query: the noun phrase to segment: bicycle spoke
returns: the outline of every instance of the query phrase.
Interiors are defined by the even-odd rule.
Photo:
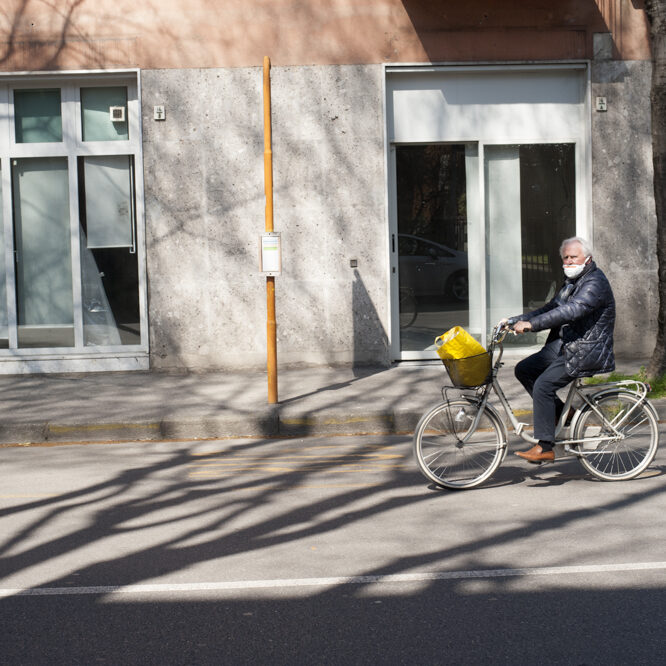
[[[640,421],[636,423],[629,429],[622,429],[621,432],[626,435],[624,436],[629,436],[633,431],[641,425],[647,422],[647,416]]]
[[[581,456],[581,463],[594,475],[605,480],[617,480],[634,478],[642,472],[654,458],[658,442],[658,430],[656,420],[639,396],[628,391],[617,391],[600,397],[595,409],[589,409],[584,412],[576,428],[575,439],[582,439],[581,435],[589,428],[598,428],[602,436],[611,436],[610,440],[598,444],[596,451]]]
[[[504,452],[500,427],[497,418],[485,412],[479,416],[476,406],[466,401],[462,400],[442,404],[433,409],[422,418],[415,432],[414,443],[414,451],[422,473],[437,484],[452,488],[467,488],[477,485],[490,476],[502,460]]]

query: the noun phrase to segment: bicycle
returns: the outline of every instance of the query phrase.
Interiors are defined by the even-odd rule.
[[[417,302],[414,289],[407,287],[399,287],[399,309],[400,329],[404,329],[410,327],[417,318],[418,312]]]
[[[443,401],[425,412],[417,424],[413,438],[413,449],[420,470],[424,476],[439,486],[451,489],[469,489],[480,485],[492,476],[506,457],[508,446],[507,427],[497,411],[489,402],[490,394],[494,391],[516,435],[533,445],[539,442],[524,430],[528,426],[517,419],[499,382],[498,374],[502,365],[503,343],[509,329],[499,323],[493,330],[489,349],[482,354],[464,359],[443,361],[454,386],[442,388]],[[658,418],[654,407],[647,398],[649,386],[641,381],[626,380],[586,386],[579,377],[571,383],[556,428],[555,461],[565,457],[577,457],[583,467],[595,477],[608,481],[631,480],[643,472],[654,459],[659,443]],[[474,391],[451,400],[447,397],[450,388]],[[569,422],[568,416],[571,408],[575,411]],[[492,357],[497,350],[497,357],[493,364]]]

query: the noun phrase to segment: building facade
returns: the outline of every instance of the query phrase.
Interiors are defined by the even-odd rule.
[[[618,306],[617,353],[645,357],[652,351],[656,326],[656,243],[650,132],[650,53],[645,16],[640,1],[622,0],[451,3],[434,0],[378,0],[369,3],[278,0],[162,2],[12,0],[0,18],[0,159],[3,249],[0,255],[0,373],[178,368],[195,370],[260,367],[266,362],[265,280],[258,267],[259,237],[264,228],[262,61],[271,57],[275,229],[282,234],[282,274],[276,278],[279,364],[377,364],[435,357],[433,339],[452,325],[462,324],[482,341],[498,318],[543,304],[560,282],[559,240],[576,234],[588,237],[615,290]],[[534,335],[521,338],[519,353],[541,341]]]

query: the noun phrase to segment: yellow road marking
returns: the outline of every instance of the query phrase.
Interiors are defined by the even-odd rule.
[[[348,449],[355,449],[357,445],[351,444],[345,445],[336,443],[328,445],[304,446],[284,448],[271,454],[277,456],[287,453],[297,453],[301,454],[308,451],[316,451],[330,449],[343,450],[339,455],[347,455],[344,451]],[[227,449],[220,451],[216,451],[194,452],[192,455],[196,457],[210,457],[226,455],[234,455],[234,449]],[[362,448],[374,451],[380,451],[394,448],[390,445],[377,445],[367,445]],[[371,453],[363,453],[361,452],[356,455],[374,455]]]
[[[331,463],[346,464],[357,464],[350,462],[355,456],[334,456],[330,457],[294,456],[260,458],[231,456],[226,460],[219,458],[213,458],[209,460],[205,460],[195,463],[189,463],[188,466],[195,467],[206,465],[210,466],[247,462],[259,464],[264,464],[276,461],[285,462],[289,461],[318,463],[324,465],[330,465]],[[370,456],[358,456],[358,461],[370,463],[392,460],[403,459],[403,455],[394,455]]]
[[[233,492],[274,490],[281,491],[299,489],[328,489],[351,488],[383,487],[386,484],[375,482],[368,483],[311,483],[290,485],[288,486],[272,484],[265,484],[253,485],[243,488],[234,488]],[[213,476],[209,479],[222,478],[222,476]]]
[[[87,431],[96,431],[122,427],[123,429],[144,430],[155,430],[159,429],[160,423],[138,424],[114,423],[107,423],[105,424],[86,424],[66,426],[49,426],[49,430],[53,433],[65,433],[73,431],[78,431],[82,430]]]
[[[404,454],[396,453],[394,447],[383,444],[366,446],[359,450],[352,444],[346,445],[332,444],[301,447],[285,447],[264,457],[257,453],[232,450],[201,453],[195,454],[201,459],[187,465],[191,470],[188,475],[192,479],[224,478],[244,473],[265,474],[304,472],[330,475],[372,473],[400,470],[406,467]]]
[[[299,468],[274,466],[264,467],[232,467],[221,469],[204,469],[190,472],[189,476],[193,478],[207,476],[227,476],[241,472],[267,472],[274,473],[297,472],[317,472],[321,474],[337,474],[360,473],[383,471],[391,471],[405,469],[404,464],[395,466],[379,468],[375,467],[358,467],[352,468],[323,470],[319,468]]]
[[[404,469],[405,465],[400,464],[396,465],[372,466],[366,465],[342,465],[332,468],[325,468],[308,466],[302,467],[291,467],[288,465],[280,465],[277,463],[272,463],[268,465],[224,465],[217,467],[201,467],[191,471],[190,474],[204,474],[207,472],[254,472],[258,471],[265,472],[322,472],[326,474],[335,474],[339,472],[368,472],[389,470],[396,469]]]
[[[387,462],[381,461],[341,461],[332,466],[329,461],[309,461],[303,467],[300,463],[294,463],[278,460],[254,461],[233,460],[205,463],[200,465],[192,464],[187,465],[187,467],[194,468],[202,468],[243,467],[252,468],[277,465],[284,466],[288,466],[293,469],[318,468],[333,469],[336,467],[362,466],[372,468],[394,467],[401,464],[396,461]]]
[[[353,423],[364,422],[368,420],[366,416],[357,416],[359,417],[343,418],[333,418],[323,419],[308,417],[280,418],[281,422],[288,425],[317,425],[321,424],[328,425],[341,425]],[[390,415],[377,415],[377,420],[384,422],[392,423],[394,418]]]

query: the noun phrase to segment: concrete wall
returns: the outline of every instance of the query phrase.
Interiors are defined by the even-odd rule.
[[[266,319],[265,278],[258,273],[258,236],[264,230],[262,72],[260,68],[188,70],[153,70],[142,72],[149,312],[151,328],[151,367],[159,368],[263,367],[265,363]],[[385,364],[389,362],[388,234],[385,201],[387,182],[384,163],[382,80],[381,66],[275,67],[272,72],[275,228],[283,234],[283,273],[277,280],[278,360],[281,365],[330,363]],[[624,62],[599,59],[592,64],[592,98],[606,96],[609,111],[592,113],[593,195],[594,244],[597,258],[613,283],[618,304],[617,351],[623,355],[647,356],[652,350],[656,320],[655,218],[652,188],[649,105],[650,63],[642,61]],[[167,121],[152,121],[152,106],[165,104]]]
[[[592,63],[592,146],[594,245],[599,264],[604,269],[612,283],[617,301],[616,352],[624,356],[649,357],[654,347],[657,308],[656,216],[654,202],[650,109],[651,63],[643,61],[616,61],[599,59]],[[594,111],[594,103],[597,96],[607,97],[607,112]]]
[[[153,367],[260,367],[265,364],[266,316],[265,278],[258,273],[258,236],[264,229],[262,69],[151,70],[142,73],[149,313],[151,328],[151,363]],[[283,274],[276,279],[279,363],[388,363],[387,238],[383,133],[382,68],[377,66],[333,66],[272,69],[275,229],[283,234]],[[152,107],[164,103],[168,119],[163,122],[152,121]],[[357,259],[357,269],[350,267],[350,259]]]

